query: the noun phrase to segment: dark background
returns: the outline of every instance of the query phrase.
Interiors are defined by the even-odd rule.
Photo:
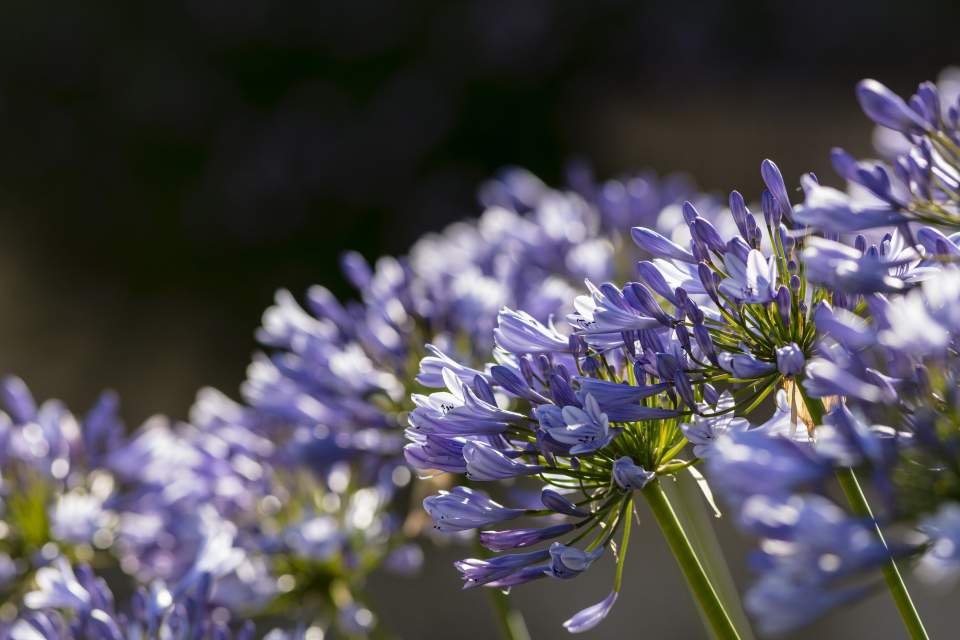
[[[339,252],[353,247],[368,256],[403,251],[422,233],[478,211],[473,194],[479,181],[504,165],[523,165],[555,185],[570,157],[588,158],[603,177],[641,168],[689,171],[705,189],[759,194],[759,160],[774,157],[791,184],[808,169],[834,182],[826,156],[834,144],[867,154],[871,129],[852,97],[855,80],[873,75],[902,93],[959,59],[956,36],[960,4],[951,2],[734,2],[726,3],[510,0],[464,2],[175,0],[147,3],[0,2],[0,370],[23,375],[42,398],[55,395],[84,408],[102,386],[119,389],[131,424],[159,410],[183,418],[197,386],[210,383],[234,393],[253,348],[252,332],[277,286],[300,292],[315,281],[348,295],[336,265]],[[596,637],[698,638],[700,629],[676,572],[645,521],[620,606]],[[409,637],[482,637],[488,630],[479,593],[458,594],[452,569],[435,562],[416,588],[387,578],[377,586],[388,618]],[[532,610],[535,637],[555,637],[566,615],[601,598],[608,588],[601,576],[517,591]],[[898,638],[899,624],[882,596],[818,627],[821,636]],[[947,598],[928,606],[946,612]]]

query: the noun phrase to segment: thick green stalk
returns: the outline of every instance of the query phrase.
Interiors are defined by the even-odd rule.
[[[655,479],[646,485],[642,492],[685,577],[693,596],[707,620],[713,635],[720,640],[740,640],[741,637],[719,598],[662,488],[659,480]]]
[[[903,622],[913,640],[925,640],[929,638],[897,566],[891,557],[882,568],[882,573],[889,592],[894,601]],[[836,476],[850,506],[857,515],[870,519],[873,523],[875,532],[882,544],[886,547],[886,543],[881,529],[874,516],[853,469],[845,468],[837,471]],[[804,401],[815,425],[822,424],[824,409],[822,401],[808,397],[801,386],[799,386]]]
[[[509,596],[498,589],[491,588],[487,590],[504,640],[530,640],[530,635],[523,616],[520,611],[514,608],[509,600]]]
[[[748,617],[744,611],[738,590],[731,574],[713,524],[714,518],[709,514],[705,504],[706,500],[694,477],[690,473],[683,472],[672,475],[676,482],[663,482],[663,489],[692,545],[697,551],[706,573],[737,630],[743,640],[750,640],[754,637]]]
[[[927,640],[928,636],[921,619],[895,562],[891,557],[882,567],[882,574],[904,624],[913,640]],[[837,471],[837,477],[847,500],[853,510],[862,517],[870,519],[874,524],[875,532],[882,543],[886,546],[883,534],[874,517],[868,502],[852,469],[846,468]]]

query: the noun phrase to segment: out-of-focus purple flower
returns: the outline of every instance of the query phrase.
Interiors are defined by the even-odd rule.
[[[903,133],[912,133],[925,130],[928,126],[921,116],[907,105],[905,101],[881,83],[872,79],[865,79],[858,83],[856,90],[857,99],[866,115],[878,124]]]
[[[498,315],[498,325],[494,332],[495,339],[498,346],[511,353],[518,354],[566,351],[568,344],[568,339],[560,334],[555,330],[541,323],[525,312],[503,308]]]
[[[923,578],[930,582],[941,584],[955,584],[960,578],[960,505],[953,503],[946,503],[934,514],[924,519],[920,524],[920,528],[930,539],[928,548],[919,561],[918,570]]]
[[[691,423],[684,423],[680,425],[686,439],[693,445],[693,454],[703,459],[712,455],[712,449],[717,439],[726,433],[745,430],[749,427],[749,422],[744,418],[736,417],[733,411],[734,407],[734,400],[729,392],[725,392],[720,396],[712,411],[720,415],[707,417],[695,415]]]

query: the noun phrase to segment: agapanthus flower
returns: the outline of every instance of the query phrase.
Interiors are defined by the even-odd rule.
[[[469,383],[447,368],[442,376],[448,388],[463,385],[462,393],[439,391],[419,400],[409,419],[408,461],[424,474],[447,470],[479,483],[540,480],[542,508],[516,508],[496,501],[478,489],[459,487],[427,498],[423,504],[439,530],[479,530],[479,543],[496,554],[490,558],[470,558],[455,563],[468,587],[504,588],[539,580],[575,578],[601,559],[605,549],[619,537],[617,577],[609,596],[563,623],[569,632],[585,632],[601,622],[618,599],[635,498],[641,495],[659,505],[663,495],[660,482],[686,469],[690,463],[679,457],[686,443],[681,426],[683,416],[689,414],[688,402],[670,386],[689,364],[688,355],[674,332],[672,318],[662,322],[647,314],[635,295],[625,295],[611,285],[590,286],[591,302],[581,301],[565,332],[508,309],[501,310],[493,361]],[[484,398],[484,415],[495,419],[465,421],[458,413],[457,397]],[[584,321],[586,308],[601,317],[601,307],[623,319],[599,326]],[[435,355],[421,364],[425,374],[436,364]],[[732,623],[725,617],[721,623],[728,632]],[[453,463],[458,451],[464,464]],[[444,411],[432,408],[448,402]],[[722,400],[713,395],[714,406]]]
[[[0,394],[5,412],[0,410],[0,511],[6,535],[0,536],[0,556],[8,560],[0,576],[0,594],[16,592],[38,567],[63,550],[91,559],[108,544],[116,524],[116,514],[110,503],[115,494],[115,483],[108,461],[109,451],[122,441],[124,428],[117,413],[118,401],[115,393],[105,392],[86,416],[78,419],[59,400],[48,400],[38,405],[24,382],[13,376],[0,380]]]
[[[72,640],[78,638],[93,640],[130,640],[142,638],[188,638],[192,640],[252,640],[256,631],[253,622],[232,620],[222,608],[218,609],[210,597],[216,586],[216,578],[207,572],[185,585],[168,585],[160,581],[136,589],[131,598],[129,609],[121,610],[107,582],[86,565],[73,566],[62,556],[37,572],[34,589],[23,596],[24,608],[21,616],[0,633],[11,640]],[[281,637],[303,639],[305,634],[301,631]],[[275,629],[274,635],[287,633]]]
[[[806,185],[806,201],[794,213],[798,221],[833,233],[845,233],[880,227],[903,225],[912,221],[955,228],[960,224],[960,105],[953,78],[957,70],[947,70],[939,86],[932,82],[921,83],[913,96],[906,101],[876,80],[868,79],[857,84],[856,95],[863,110],[880,128],[881,149],[890,155],[889,163],[855,159],[841,149],[834,149],[832,158],[835,170],[865,196],[847,194],[828,187]]]

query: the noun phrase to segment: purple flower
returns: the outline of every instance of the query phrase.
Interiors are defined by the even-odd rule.
[[[651,229],[643,227],[634,227],[631,231],[631,235],[635,243],[642,249],[653,257],[672,259],[695,264],[697,260],[688,250],[666,238],[659,233]]]
[[[801,180],[805,194],[805,201],[794,210],[794,218],[799,223],[831,233],[849,233],[863,230],[900,224],[908,220],[904,214],[888,205],[879,204],[859,205],[853,202],[848,195],[833,188],[820,185],[808,175]]]
[[[712,448],[713,454],[707,458],[710,478],[729,495],[736,498],[755,494],[776,495],[792,491],[797,487],[815,484],[832,472],[833,467],[829,462],[818,457],[809,446],[780,436],[771,435],[765,430],[750,430],[739,432],[730,432],[717,439]]]
[[[590,630],[603,621],[612,609],[620,592],[614,590],[602,601],[579,612],[564,623],[565,629],[571,633],[581,633]]]
[[[612,474],[614,482],[621,488],[628,491],[640,490],[656,477],[656,472],[649,471],[638,465],[636,465],[630,457],[624,456],[614,461]]]
[[[603,545],[589,552],[575,547],[564,545],[558,542],[554,542],[549,549],[550,562],[549,575],[561,579],[570,579],[574,578],[587,569],[597,559],[603,554],[604,548]]]
[[[722,293],[734,299],[753,304],[764,304],[773,300],[776,293],[778,272],[775,255],[765,259],[762,253],[755,249],[751,249],[745,263],[731,253],[724,256],[724,262],[729,277],[721,281],[719,288]]]
[[[568,448],[570,455],[579,455],[596,451],[608,445],[618,432],[610,428],[608,417],[601,411],[597,402],[591,395],[587,395],[582,409],[572,405],[563,407],[560,411],[560,420],[543,418],[544,412],[537,413],[541,416],[541,425],[552,440]]]
[[[776,349],[777,368],[782,375],[787,376],[795,376],[802,372],[805,364],[805,357],[803,352],[796,343],[791,343]]]
[[[495,502],[485,493],[465,487],[456,487],[450,491],[441,491],[436,495],[425,498],[422,506],[433,519],[435,528],[445,532],[460,531],[474,529],[519,517],[525,510],[507,508]]]
[[[564,352],[568,350],[569,339],[559,334],[556,330],[541,323],[524,311],[516,311],[506,308],[502,308],[498,316],[498,323],[494,333],[496,344],[507,352],[516,354]]]
[[[777,367],[773,363],[761,361],[748,353],[738,353],[722,352],[718,357],[720,366],[725,370],[733,374],[733,376],[739,379],[749,379],[761,377],[776,371]]]
[[[592,396],[596,401],[602,411],[612,420],[616,422],[627,422],[641,420],[651,417],[656,417],[649,407],[643,406],[640,401],[664,391],[668,386],[664,383],[649,385],[632,385],[601,380],[595,378],[579,377],[579,395],[583,397]]]
[[[895,292],[905,289],[904,279],[896,277],[889,272],[903,261],[885,261],[880,256],[864,255],[855,249],[839,243],[811,236],[803,255],[809,281],[845,292],[858,294],[880,292]],[[915,256],[910,256],[907,261],[914,260]]]
[[[500,555],[489,559],[464,559],[454,563],[464,581],[464,588],[470,588],[484,585],[498,587],[502,587],[504,581],[513,584],[517,584],[515,576],[521,571],[550,558],[550,552],[546,550],[538,550],[524,553]],[[523,575],[531,578],[539,572],[539,577],[545,577],[546,565],[538,565],[534,573],[525,572]]]
[[[953,503],[942,504],[936,513],[925,518],[920,524],[920,528],[930,539],[928,549],[920,559],[918,570],[921,576],[927,581],[942,584],[954,584],[960,577],[960,505]]]
[[[540,473],[544,468],[543,466],[527,464],[508,456],[503,452],[489,444],[478,441],[469,441],[464,444],[463,451],[463,456],[466,463],[466,474],[469,479],[480,481],[492,481]]]
[[[717,439],[724,434],[731,432],[747,430],[749,423],[746,419],[734,415],[733,411],[734,403],[733,398],[729,392],[724,392],[716,402],[715,412],[721,415],[706,417],[694,415],[692,423],[681,423],[681,430],[689,442],[694,445],[693,454],[703,459],[712,455],[712,449]]]
[[[500,531],[481,531],[480,536],[481,544],[492,551],[503,551],[511,549],[522,548],[535,545],[547,540],[564,535],[574,530],[574,524],[559,524],[542,528],[528,528]]]
[[[929,127],[920,115],[908,106],[904,100],[895,94],[880,82],[872,79],[866,79],[858,83],[856,90],[857,99],[866,115],[879,125],[905,133],[912,133],[921,132]]]
[[[588,280],[586,284],[592,296],[579,296],[574,303],[578,312],[567,317],[572,325],[581,333],[592,334],[619,333],[625,331],[654,328],[660,326],[661,322],[655,318],[647,316],[644,311],[629,304],[620,290],[609,284],[605,284],[598,288]]]

